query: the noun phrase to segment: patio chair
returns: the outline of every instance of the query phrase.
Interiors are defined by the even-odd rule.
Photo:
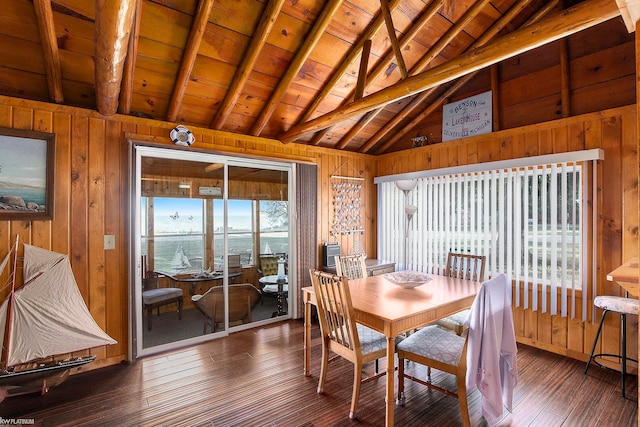
[[[143,281],[142,299],[144,308],[147,313],[147,327],[148,331],[152,331],[152,326],[153,310],[156,309],[159,317],[160,314],[160,307],[176,303],[180,321],[182,318],[183,296],[183,290],[180,288],[163,288],[159,287],[158,274],[152,271],[148,271]]]
[[[255,307],[260,297],[260,291],[251,284],[231,284],[228,288],[229,325],[236,325],[252,322],[252,311]],[[207,327],[211,327],[211,334],[220,326],[224,327],[225,316],[224,305],[224,297],[223,286],[214,286],[202,295],[193,295],[191,299],[193,303],[196,307],[205,317],[204,321],[203,334],[207,334]]]

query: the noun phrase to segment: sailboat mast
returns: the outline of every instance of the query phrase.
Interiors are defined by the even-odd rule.
[[[14,301],[17,272],[18,247],[19,241],[19,235],[16,235],[16,242],[14,248],[14,258],[13,263],[11,291],[10,290],[8,305],[7,323],[6,340],[5,338],[6,346],[5,358],[4,363],[5,369],[9,369],[9,360],[11,352],[13,316],[14,308]]]

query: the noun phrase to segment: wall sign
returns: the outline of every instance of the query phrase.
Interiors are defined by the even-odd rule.
[[[200,186],[199,189],[199,195],[216,196],[222,196],[222,191],[221,187],[210,187]]]
[[[443,128],[442,141],[448,141],[492,132],[492,93],[489,91],[468,98],[444,105],[443,110]]]

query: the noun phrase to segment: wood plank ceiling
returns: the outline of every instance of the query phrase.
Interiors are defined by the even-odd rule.
[[[638,8],[636,0],[590,0],[565,2],[563,8],[555,0],[230,0],[3,0],[0,10],[0,94],[89,108],[108,116],[119,113],[278,139],[285,143],[302,143],[376,154],[390,150],[448,97],[453,96],[478,73],[495,63],[595,25],[621,14],[632,32]]]

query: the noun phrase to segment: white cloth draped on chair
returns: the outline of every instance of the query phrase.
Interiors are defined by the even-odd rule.
[[[518,378],[516,358],[517,354],[510,294],[509,290],[510,284],[504,274],[500,274],[489,281],[484,283],[471,308],[469,319],[469,336],[468,340],[466,384],[469,391],[476,386],[482,395],[482,414],[491,425],[497,423],[503,417],[503,407],[507,408],[511,413],[513,392]]]

